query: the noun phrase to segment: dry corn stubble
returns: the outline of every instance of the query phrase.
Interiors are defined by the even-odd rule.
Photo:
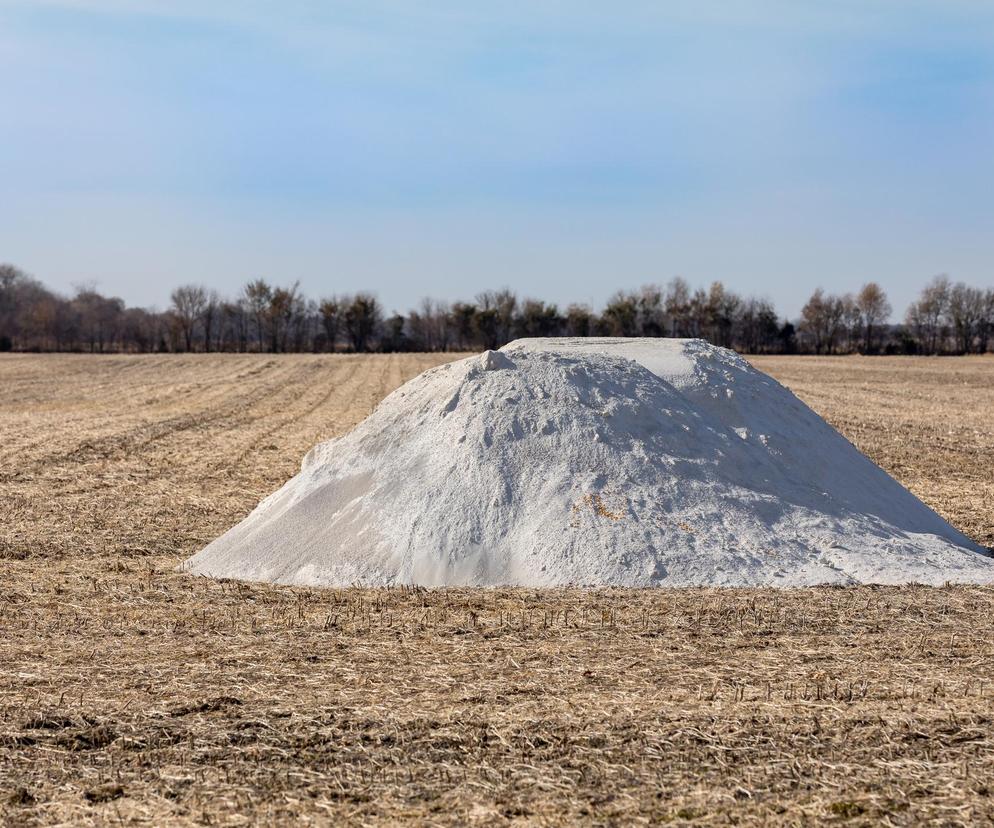
[[[238,519],[296,468],[306,448],[355,424],[393,386],[447,356],[287,357],[217,355],[203,357],[5,357],[0,360],[0,626],[0,822],[31,824],[320,822],[409,819],[445,823],[514,819],[531,823],[665,821],[709,823],[835,821],[968,824],[994,817],[991,702],[994,695],[994,590],[968,587],[936,589],[700,590],[308,590],[196,580],[170,571],[178,561]],[[757,359],[937,510],[981,542],[994,544],[994,429],[982,412],[994,408],[994,359],[819,359]]]

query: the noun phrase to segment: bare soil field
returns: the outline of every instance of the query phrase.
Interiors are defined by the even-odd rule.
[[[430,824],[808,823],[969,825],[994,820],[994,589],[972,587],[785,590],[312,590],[202,580],[172,571],[180,561],[235,522],[296,470],[306,449],[355,425],[392,387],[452,355],[107,357],[14,355],[0,360],[0,824],[322,824],[409,820]],[[770,358],[756,359],[916,494],[981,543],[994,546],[994,358]]]

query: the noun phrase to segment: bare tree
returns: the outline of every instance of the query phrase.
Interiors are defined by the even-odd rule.
[[[982,291],[959,282],[951,287],[947,306],[947,319],[952,332],[956,349],[961,353],[968,353],[972,350],[975,336],[979,331],[984,314],[984,295]]]
[[[863,315],[855,298],[850,292],[841,297],[842,317],[842,325],[846,338],[846,351],[851,353],[857,350],[863,334]]]
[[[259,352],[265,349],[267,316],[272,298],[272,289],[266,281],[260,278],[248,283],[243,290],[243,297],[248,311],[256,323],[256,333]]]
[[[159,329],[161,322],[161,315],[141,308],[128,308],[124,313],[122,319],[122,344],[125,349],[136,351],[140,353],[155,351],[160,345]]]
[[[8,264],[0,264],[0,350],[10,350],[14,348],[59,349],[71,332],[69,322],[70,313],[66,301],[50,291],[40,282],[15,266]]]
[[[829,339],[827,299],[822,288],[818,287],[803,307],[801,313],[800,330],[805,334],[811,337],[815,353],[821,353]]]
[[[477,296],[480,317],[477,321],[480,331],[486,330],[491,332],[489,336],[485,336],[488,348],[499,347],[511,340],[517,301],[515,294],[508,287],[495,291],[485,291]],[[485,319],[485,324],[481,325],[481,319]]]
[[[205,304],[202,313],[202,326],[204,338],[204,352],[209,352],[212,350],[217,332],[218,323],[221,310],[221,301],[216,291],[211,290],[207,292]]]
[[[800,330],[810,338],[815,353],[834,353],[839,335],[842,331],[845,314],[844,301],[839,297],[825,294],[822,288],[817,288],[803,308],[801,313]]]
[[[246,311],[245,302],[240,300],[222,302],[219,310],[220,322],[219,350],[233,350],[239,352],[244,352],[248,350],[250,320]]]
[[[892,313],[892,308],[885,293],[877,283],[870,282],[865,284],[856,298],[856,304],[862,316],[864,335],[864,350],[868,353],[873,352],[877,335]]]
[[[343,301],[337,297],[331,297],[321,300],[318,308],[325,337],[325,350],[334,352],[342,322],[343,308]]]
[[[779,319],[771,302],[766,299],[749,298],[743,301],[737,318],[739,343],[748,353],[763,353],[773,350],[777,341],[779,329]]]
[[[906,317],[906,323],[913,332],[919,347],[926,353],[933,354],[937,352],[945,337],[943,325],[949,301],[950,284],[947,275],[938,275],[922,291],[918,300],[909,306]]]
[[[296,317],[301,311],[301,299],[298,294],[299,282],[288,288],[275,288],[270,293],[268,306],[265,311],[266,320],[270,336],[271,352],[285,351],[288,334]]]
[[[20,330],[19,318],[23,305],[23,286],[29,277],[18,268],[11,264],[2,263],[0,267],[0,351],[8,351],[15,347],[15,343]]]
[[[402,314],[395,313],[384,322],[380,345],[381,349],[385,352],[390,353],[401,351],[410,350],[408,337],[406,332],[407,320]]]
[[[521,309],[516,321],[516,327],[520,336],[527,337],[541,337],[558,336],[561,332],[563,324],[563,319],[558,312],[556,305],[543,303],[541,300],[527,299],[522,304]]]
[[[193,338],[196,327],[207,305],[207,292],[204,287],[192,284],[179,287],[173,290],[171,294],[172,311],[182,334],[186,351],[191,351],[193,347]]]
[[[691,296],[688,308],[687,323],[687,334],[695,337],[706,337],[711,323],[711,311],[708,293],[701,288],[696,288]]]
[[[637,306],[638,330],[640,336],[655,337],[665,336],[667,329],[662,289],[655,285],[644,285],[638,292],[636,302]]]
[[[595,319],[594,314],[588,306],[579,304],[571,304],[567,310],[565,324],[567,335],[575,337],[586,337],[591,335],[594,329]]]
[[[691,291],[687,282],[681,277],[675,277],[666,286],[664,301],[664,308],[670,322],[670,337],[686,336],[690,333],[688,323],[691,305]]]
[[[116,337],[124,308],[124,303],[120,298],[102,296],[92,287],[80,287],[72,302],[72,306],[79,319],[79,329],[90,351],[102,353],[112,348]]]
[[[448,349],[453,334],[451,322],[451,313],[447,304],[438,302],[429,298],[424,298],[416,309],[408,313],[406,342],[413,348],[428,351],[444,351]]]
[[[361,352],[368,350],[381,322],[382,314],[378,300],[370,293],[359,293],[348,303],[343,316],[344,326],[350,342],[354,351]]]
[[[710,338],[712,342],[723,347],[731,347],[734,327],[741,305],[741,301],[739,297],[725,288],[722,282],[714,281],[709,288],[707,303],[709,319]]]
[[[314,301],[305,299],[302,295],[298,294],[295,301],[296,309],[291,320],[289,332],[289,348],[295,352],[300,353],[311,351],[316,353],[318,346],[318,330],[320,326],[318,315],[317,305]]]
[[[453,335],[450,310],[448,303],[442,302],[436,302],[428,304],[423,304],[422,309],[425,314],[432,344],[433,350],[447,351],[450,347]]]
[[[841,298],[837,296],[826,296],[827,332],[828,336],[827,343],[827,353],[833,353],[836,351],[836,344],[843,328],[844,306]]]
[[[982,309],[979,332],[978,352],[983,354],[987,352],[992,335],[994,335],[994,288],[990,288],[984,292],[982,304]]]
[[[601,322],[605,333],[612,336],[632,337],[638,334],[638,297],[634,294],[618,291],[608,302],[601,315]]]
[[[451,307],[450,315],[451,319],[451,325],[458,349],[465,350],[471,347],[474,343],[474,339],[478,328],[476,318],[479,311],[474,303],[456,302]]]
[[[498,310],[492,306],[478,308],[473,318],[474,332],[476,339],[486,349],[495,349],[501,346],[500,321]]]

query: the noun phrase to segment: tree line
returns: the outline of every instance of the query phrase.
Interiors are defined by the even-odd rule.
[[[0,265],[0,350],[94,352],[327,352],[460,351],[499,347],[515,338],[537,336],[615,336],[698,337],[746,353],[985,353],[994,334],[994,289],[982,290],[938,276],[928,284],[908,310],[902,325],[891,322],[892,307],[880,285],[870,281],[856,294],[835,295],[816,289],[794,322],[781,318],[769,299],[736,295],[717,280],[707,288],[692,288],[683,278],[614,294],[599,311],[581,303],[563,309],[538,299],[520,298],[508,289],[483,291],[472,301],[442,302],[427,298],[406,314],[386,314],[379,300],[368,291],[313,300],[303,295],[298,284],[279,286],[259,278],[247,283],[236,297],[224,297],[201,285],[183,285],[172,291],[170,307],[163,311],[129,307],[119,298],[104,296],[91,287],[79,287],[71,297],[59,295],[13,265]]]

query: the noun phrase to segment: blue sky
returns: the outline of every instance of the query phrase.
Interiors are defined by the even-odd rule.
[[[196,280],[232,293],[250,277],[300,283],[311,296],[371,288],[390,309],[405,310],[424,295],[453,299],[503,285],[556,302],[600,302],[615,290],[682,275],[695,285],[720,279],[735,290],[769,297],[792,316],[815,287],[844,292],[874,278],[890,292],[897,311],[937,272],[978,285],[994,285],[994,7],[988,0],[789,2],[452,2],[192,0],[0,0],[0,254],[62,291],[90,281],[132,303],[163,306],[173,285]]]

